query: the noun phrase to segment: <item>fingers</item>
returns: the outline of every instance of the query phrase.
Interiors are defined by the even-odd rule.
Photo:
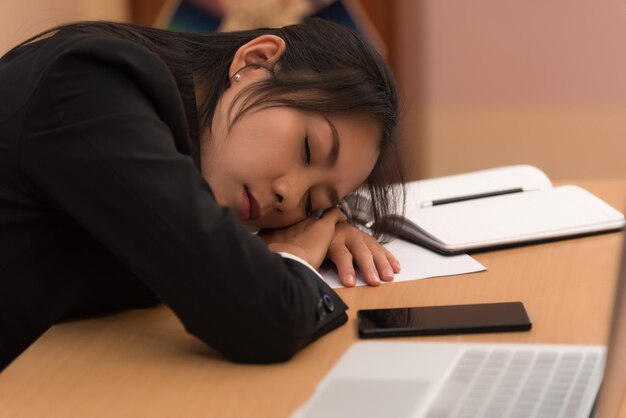
[[[347,287],[351,287],[355,285],[355,263],[358,268],[364,281],[371,286],[376,286],[380,285],[381,281],[392,281],[394,278],[394,273],[399,270],[399,264],[393,255],[375,240],[372,238],[370,242],[360,239],[353,239],[346,242],[340,241],[333,242],[329,248],[328,257],[336,266],[340,281]]]
[[[336,207],[325,211],[323,215],[320,219],[323,220],[331,222],[334,224],[341,222],[346,222],[347,218],[343,211]]]
[[[353,263],[353,258],[351,253],[343,244],[333,243],[329,249],[328,258],[335,264],[339,278],[342,284],[347,287],[352,287],[356,285],[356,275]]]
[[[393,272],[397,274],[401,271],[401,265],[400,263],[394,255],[386,248],[381,246],[393,271]]]
[[[355,262],[361,272],[364,279],[369,285],[379,286],[381,280],[387,282],[393,281],[395,273],[400,272],[400,264],[390,251],[373,238],[368,235],[363,239],[363,244],[352,244],[349,248],[353,254]]]
[[[383,252],[379,249],[369,247],[364,243],[360,244],[354,244],[349,248],[354,258],[354,262],[361,272],[361,276],[366,283],[371,286],[379,286],[382,279],[386,281],[390,281],[393,280],[393,272]]]

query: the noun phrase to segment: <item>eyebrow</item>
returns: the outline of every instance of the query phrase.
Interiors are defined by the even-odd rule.
[[[334,166],[337,162],[340,148],[340,144],[339,135],[337,130],[334,124],[326,117],[324,117],[329,126],[331,130],[332,140],[332,144],[331,151],[329,155],[326,160],[326,165],[330,167]]]

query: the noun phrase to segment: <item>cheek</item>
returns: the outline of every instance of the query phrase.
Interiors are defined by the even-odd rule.
[[[365,183],[375,167],[377,155],[376,156],[362,154],[345,164],[338,170],[337,181],[339,193],[342,198],[351,193]]]
[[[260,170],[264,173],[270,174],[275,171],[279,171],[293,161],[293,157],[296,152],[297,143],[294,139],[298,136],[301,129],[296,129],[288,120],[281,123],[267,123],[276,119],[269,115],[265,115],[262,111],[246,117],[234,125],[230,134],[225,143],[226,153],[230,164],[234,164],[242,169],[247,171],[251,174],[256,174],[256,170]]]

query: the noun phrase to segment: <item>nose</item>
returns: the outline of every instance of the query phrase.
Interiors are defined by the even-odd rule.
[[[312,184],[312,181],[308,181],[304,178],[298,179],[297,176],[286,176],[275,179],[272,183],[272,192],[276,200],[276,204],[278,209],[284,212],[295,210],[299,207],[309,188]]]

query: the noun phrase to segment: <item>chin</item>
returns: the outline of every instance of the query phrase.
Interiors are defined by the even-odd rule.
[[[262,228],[250,225],[246,223],[243,223],[243,225],[247,231],[253,234],[255,234],[259,232]]]
[[[247,228],[268,229],[280,229],[284,228],[289,227],[307,218],[303,217],[296,219],[279,219],[273,216],[272,219],[265,219],[262,217],[252,221],[245,222]]]

